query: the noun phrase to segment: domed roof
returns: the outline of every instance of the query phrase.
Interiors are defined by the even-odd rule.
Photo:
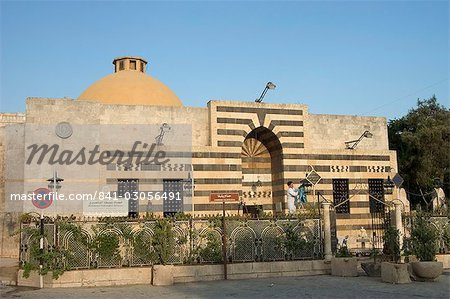
[[[78,100],[93,101],[108,104],[139,105],[168,106],[183,106],[179,98],[165,85],[158,80],[146,74],[145,69],[147,63],[144,59],[137,57],[122,57],[114,59],[113,63],[115,66],[115,73],[109,75],[97,81],[87,88],[78,98]]]

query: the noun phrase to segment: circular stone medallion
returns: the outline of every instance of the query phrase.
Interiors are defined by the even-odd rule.
[[[57,136],[63,139],[67,139],[68,138],[72,135],[73,131],[71,125],[67,122],[61,122],[57,124],[55,131]]]

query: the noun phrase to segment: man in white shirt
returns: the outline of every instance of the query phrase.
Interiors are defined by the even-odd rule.
[[[288,181],[287,183],[288,187],[287,196],[287,205],[289,212],[289,213],[294,214],[296,211],[295,203],[295,199],[298,195],[298,189],[295,189],[292,181]]]

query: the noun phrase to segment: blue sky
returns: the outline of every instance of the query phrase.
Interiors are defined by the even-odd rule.
[[[136,55],[149,59],[148,73],[169,86],[181,99],[186,106],[205,107],[208,100],[215,99],[252,101],[259,96],[267,81],[273,81],[278,87],[266,95],[265,102],[278,103],[303,103],[309,105],[311,113],[385,116],[389,119],[400,117],[416,104],[417,98],[427,98],[435,94],[441,104],[449,107],[449,1],[298,1],[284,2],[258,1],[228,2],[222,1],[196,2],[54,1],[1,1],[1,112],[25,111],[25,97],[63,97],[76,98],[92,83],[113,71],[112,61],[115,56]]]

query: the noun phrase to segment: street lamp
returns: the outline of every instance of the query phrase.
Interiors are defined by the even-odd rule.
[[[265,88],[259,98],[256,99],[255,102],[260,103],[261,103],[264,97],[269,89],[272,90],[276,88],[276,85],[274,83],[270,82],[268,82],[265,87]]]

